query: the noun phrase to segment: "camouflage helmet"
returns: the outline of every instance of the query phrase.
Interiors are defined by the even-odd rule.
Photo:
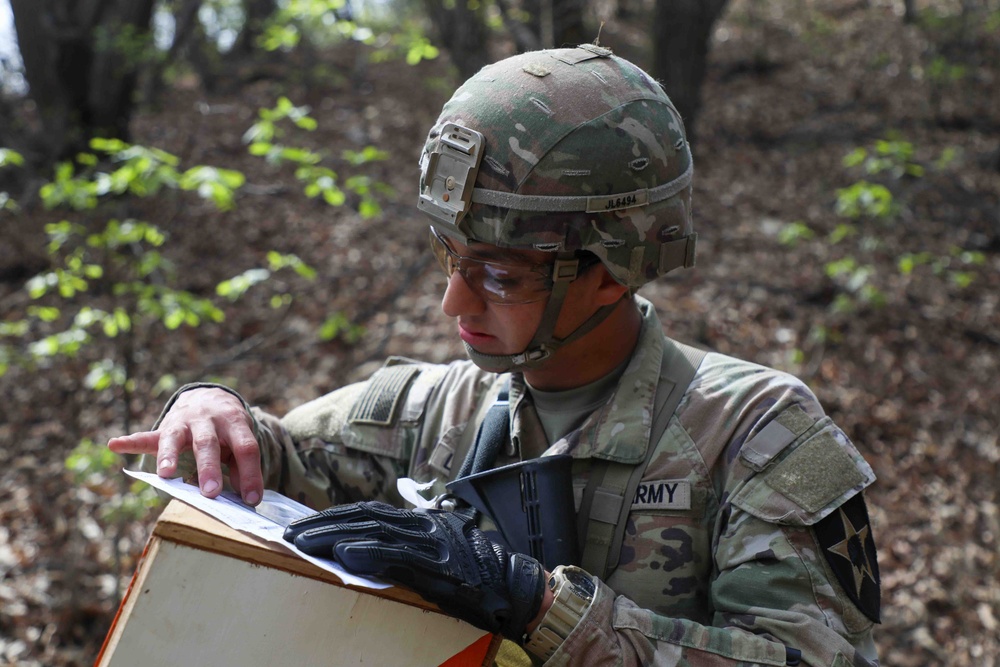
[[[641,69],[604,48],[587,44],[576,47],[524,53],[487,66],[463,84],[447,102],[426,140],[422,155],[419,207],[432,218],[435,228],[466,243],[471,240],[508,248],[552,251],[562,257],[582,249],[596,255],[615,279],[633,290],[677,267],[693,266],[695,241],[691,219],[692,158],[680,116],[662,88]]]

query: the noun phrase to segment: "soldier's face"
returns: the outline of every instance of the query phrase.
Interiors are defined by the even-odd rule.
[[[540,323],[548,298],[527,303],[505,304],[492,302],[481,296],[482,290],[470,285],[460,271],[451,274],[442,302],[442,309],[446,315],[456,318],[460,338],[478,352],[491,355],[507,355],[522,353],[531,341]],[[597,297],[598,287],[605,272],[601,265],[586,271],[571,283],[557,322],[555,334],[559,339],[569,334],[602,305]],[[503,249],[477,243],[467,246],[450,240],[451,250],[464,257],[495,258],[500,251],[505,262],[518,262],[528,266],[552,263],[552,253]],[[558,354],[551,359],[557,362]]]

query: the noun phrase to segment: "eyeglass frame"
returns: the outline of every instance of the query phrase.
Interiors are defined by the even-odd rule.
[[[572,259],[557,259],[549,263],[527,263],[507,262],[460,255],[451,248],[446,239],[434,226],[429,226],[429,239],[431,248],[441,267],[449,278],[457,271],[472,291],[485,300],[498,305],[519,305],[537,302],[547,298],[556,282],[575,280],[585,271],[601,262],[592,252]],[[544,279],[545,283],[536,299],[510,301],[487,289],[481,280],[472,279],[467,271],[462,270],[463,261],[483,265],[492,265],[536,272]],[[444,252],[444,256],[435,250],[435,246],[440,246]]]

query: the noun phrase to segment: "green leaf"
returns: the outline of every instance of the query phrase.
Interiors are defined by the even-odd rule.
[[[28,350],[32,357],[39,358],[53,357],[57,355],[74,356],[90,338],[85,330],[77,328],[72,328],[60,333],[48,336],[29,344]]]
[[[308,131],[312,131],[318,128],[318,124],[313,118],[305,116],[307,117],[302,117],[295,120],[295,124],[299,127]]]
[[[120,386],[124,384],[125,380],[125,372],[123,368],[116,365],[111,359],[105,359],[91,364],[89,371],[84,380],[84,385],[96,391],[101,391],[112,386]]]
[[[58,283],[58,276],[53,272],[42,274],[33,277],[26,282],[26,288],[29,294],[32,299],[37,299],[44,295],[51,287],[55,287]]]
[[[19,153],[11,149],[4,148],[0,148],[0,168],[7,166],[23,166],[24,162],[23,156]]]
[[[850,314],[856,310],[856,303],[852,296],[845,294],[838,294],[830,305],[830,310],[835,313],[840,314]]]
[[[90,147],[95,150],[110,154],[121,152],[129,148],[128,144],[120,139],[95,137],[90,140]]]
[[[176,377],[172,374],[163,374],[157,381],[154,386],[152,391],[153,395],[159,396],[168,393],[172,393],[179,387],[179,383]]]
[[[88,438],[84,438],[64,461],[67,471],[71,472],[78,483],[88,483],[105,478],[113,470],[116,474],[121,464],[120,457],[102,444],[96,443]]]
[[[164,324],[168,330],[173,330],[179,328],[184,321],[184,312],[180,310],[173,310],[168,312],[163,319]]]
[[[863,163],[867,156],[867,152],[865,148],[858,147],[853,150],[844,157],[842,161],[844,166],[849,168],[852,167],[857,166]]]
[[[117,327],[120,331],[129,331],[131,328],[131,318],[127,312],[122,308],[115,308],[112,315]]]
[[[33,306],[28,308],[28,314],[35,317],[44,322],[53,322],[60,318],[61,313],[59,308],[55,307],[47,307]]]
[[[975,281],[975,274],[968,272],[952,272],[949,276],[949,278],[953,284],[960,288],[967,288]]]
[[[15,321],[0,322],[0,336],[9,337],[21,337],[28,333],[30,329],[30,323],[26,320],[17,320]]]
[[[268,269],[258,268],[254,269],[250,269],[234,277],[219,283],[216,288],[216,293],[234,302],[241,297],[253,286],[266,280],[270,277],[271,273]]]
[[[854,271],[857,267],[857,262],[852,258],[844,258],[842,259],[830,262],[825,265],[825,271],[828,276],[832,278],[840,276]]]
[[[104,318],[102,321],[102,329],[105,336],[109,338],[113,338],[117,337],[119,330],[117,323],[114,318],[109,316]]]
[[[183,173],[179,182],[180,187],[185,190],[195,190],[202,198],[212,200],[220,210],[228,210],[232,208],[234,199],[234,192],[245,183],[245,177],[241,172],[205,166],[199,166],[190,169]]]
[[[339,337],[349,344],[354,344],[363,337],[365,330],[363,326],[352,324],[343,312],[337,312],[326,319],[320,328],[319,333],[320,340],[327,341]]]
[[[836,244],[848,237],[855,235],[857,232],[853,224],[841,223],[828,235],[828,241],[832,244]]]
[[[0,191],[0,211],[7,211],[15,214],[19,209],[18,203],[6,191]]]
[[[248,151],[251,155],[260,157],[269,155],[274,147],[271,143],[261,141],[257,141],[250,144],[248,148]]]
[[[346,201],[346,195],[338,189],[323,190],[323,197],[327,204],[335,207],[342,206]]]
[[[320,162],[321,156],[307,149],[291,147],[282,147],[280,153],[281,160],[282,159],[301,164],[316,164]]]
[[[276,130],[274,123],[269,120],[262,119],[250,127],[244,134],[242,138],[243,142],[250,145],[252,154],[253,146],[257,144],[269,144],[275,138]],[[261,110],[261,113],[267,110]]]
[[[950,146],[943,149],[940,155],[934,163],[935,168],[939,170],[944,170],[958,158],[958,148]]]
[[[781,245],[792,245],[796,244],[800,241],[813,238],[815,234],[806,224],[800,221],[796,221],[783,226],[778,235],[778,240]]]
[[[347,149],[342,152],[342,157],[351,164],[355,166],[359,166],[369,162],[386,160],[389,156],[388,152],[377,148],[373,146],[366,146],[363,150],[359,152]]]
[[[292,295],[285,293],[273,295],[270,300],[270,305],[272,309],[277,309],[289,305],[293,300]]]

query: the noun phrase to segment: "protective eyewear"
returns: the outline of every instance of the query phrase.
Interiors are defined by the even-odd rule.
[[[438,233],[435,229],[430,229],[430,244],[435,256],[449,278],[458,271],[471,290],[483,299],[496,304],[521,304],[539,301],[547,297],[551,290],[553,283],[551,277],[553,265],[506,262],[458,255]]]

